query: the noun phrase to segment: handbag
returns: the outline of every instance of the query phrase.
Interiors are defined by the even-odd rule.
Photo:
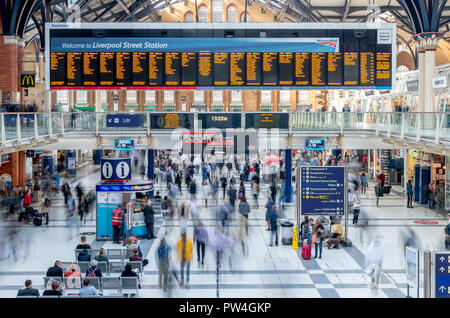
[[[311,239],[312,246],[313,245],[314,245],[316,241],[317,235],[315,232]]]

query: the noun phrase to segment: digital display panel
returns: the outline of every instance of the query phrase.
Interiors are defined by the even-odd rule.
[[[325,150],[325,140],[323,139],[306,139],[305,142],[305,150],[317,151],[321,151]]]
[[[228,128],[241,128],[241,114],[220,113],[216,113],[210,114],[201,113],[197,115],[200,122],[199,125],[199,129],[217,128],[221,129]]]
[[[252,128],[274,128],[287,129],[289,122],[289,114],[281,113],[248,113],[245,117],[245,129]]]
[[[185,52],[181,53],[181,84],[185,86],[192,86],[197,85],[197,53],[188,52]]]
[[[66,83],[66,53],[56,53],[52,52],[50,56],[50,84],[53,86],[64,86]]]
[[[46,88],[51,89],[113,89],[117,87],[124,89],[165,88],[194,88],[198,86],[223,89],[242,89],[256,87],[279,87],[284,89],[299,87],[332,87],[351,88],[360,86],[364,89],[392,89],[395,71],[392,50],[395,45],[395,24],[366,28],[359,25],[350,26],[323,25],[324,29],[314,28],[307,24],[293,23],[293,29],[301,30],[296,37],[289,37],[290,29],[278,37],[257,37],[247,32],[237,33],[230,37],[223,33],[236,31],[222,30],[220,26],[213,26],[209,36],[192,37],[189,27],[163,37],[154,37],[156,29],[164,31],[165,22],[157,26],[142,24],[142,31],[127,27],[115,27],[107,23],[83,24],[78,25],[53,23],[49,25],[49,43],[46,47]],[[101,29],[103,36],[94,38],[92,31]],[[199,29],[211,29],[202,25]],[[248,27],[242,23],[243,30]]]
[[[213,54],[208,52],[201,52],[199,53],[198,54],[198,85],[201,86],[212,86],[214,85],[213,76]]]
[[[83,72],[82,63],[82,53],[78,52],[71,52],[67,53],[67,82],[66,82],[68,86],[78,86],[82,85],[82,70]]]
[[[194,118],[193,114],[185,113],[172,113],[168,114],[163,113],[159,114],[150,114],[151,126],[152,129],[175,129],[180,128],[193,129],[194,122]]]

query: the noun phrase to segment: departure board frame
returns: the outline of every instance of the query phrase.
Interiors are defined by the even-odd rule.
[[[386,90],[395,89],[396,67],[396,23],[182,23],[46,23],[45,28],[45,89],[101,89],[105,90],[128,89],[177,89],[272,89],[375,89]],[[109,80],[101,83],[100,54],[106,52],[114,55],[113,81]],[[60,56],[64,53],[83,53],[76,65],[80,67],[76,81],[79,85],[74,85],[74,80],[68,83],[67,69],[68,58]],[[346,64],[345,53],[357,53],[357,65],[350,69]],[[166,55],[172,60],[173,52],[180,55],[174,70],[167,67]],[[131,56],[123,66],[115,57],[125,53]],[[98,60],[85,58],[84,53],[98,53]],[[359,80],[346,81],[344,74],[350,74]],[[226,60],[215,58],[215,54],[227,53]],[[116,74],[120,71],[126,78],[121,82]],[[327,56],[338,52],[339,59]],[[90,67],[84,67],[83,62],[90,60]],[[222,66],[215,65],[215,60],[222,61]],[[137,53],[142,62],[137,66]],[[171,69],[171,75],[166,74],[167,69]],[[156,62],[154,54],[160,56]],[[85,79],[84,70],[89,71]]]

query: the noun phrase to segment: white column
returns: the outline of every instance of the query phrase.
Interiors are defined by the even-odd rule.
[[[374,150],[374,157],[373,172],[373,179],[376,179],[377,175],[376,176],[376,171],[377,155],[377,151],[379,150],[375,149]]]
[[[432,78],[435,77],[435,56],[436,50],[426,50],[424,54],[424,68],[423,81],[424,89],[423,94],[424,112],[435,112],[434,101],[434,89],[432,86]],[[431,116],[427,116],[427,120],[432,118]]]
[[[98,90],[93,91],[95,92],[95,112],[101,112],[101,92],[102,91]]]

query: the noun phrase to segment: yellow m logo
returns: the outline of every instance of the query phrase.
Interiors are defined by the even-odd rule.
[[[27,74],[29,75],[22,75],[21,86],[24,87],[34,87],[35,85],[34,75],[33,75]]]

